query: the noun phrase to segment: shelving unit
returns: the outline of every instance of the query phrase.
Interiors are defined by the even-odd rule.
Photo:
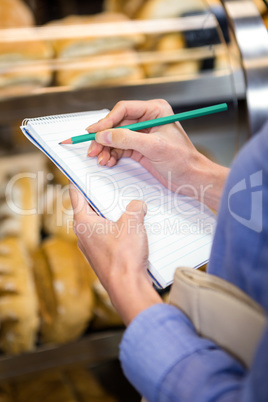
[[[206,139],[209,143],[208,135],[216,139],[219,128],[229,133],[220,132],[218,136],[224,139],[226,134],[233,138],[231,153],[227,162],[233,157],[237,149],[246,139],[248,135],[252,135],[268,116],[268,35],[264,37],[264,26],[254,4],[246,9],[247,1],[240,1],[240,8],[236,8],[232,1],[223,0],[222,4],[227,16],[231,40],[229,44],[224,44],[229,60],[229,68],[217,71],[212,70],[202,71],[194,75],[185,75],[178,78],[148,78],[128,85],[116,86],[91,87],[80,89],[53,86],[37,89],[32,93],[0,99],[0,137],[7,133],[11,125],[24,119],[39,116],[105,108],[111,108],[120,100],[165,98],[176,111],[192,107],[226,102],[230,104],[229,121],[214,116],[209,123],[207,119],[197,123],[185,122],[197,143],[202,145],[202,136],[197,136],[209,129]],[[90,365],[94,365],[117,358],[119,345],[124,329],[88,334],[81,339],[71,344],[56,347],[44,346],[37,347],[36,351],[18,356],[0,356],[0,381],[39,371],[80,362]],[[116,27],[118,34],[131,33],[141,31],[148,33],[159,32],[172,32],[177,29],[184,30],[196,29],[202,27],[202,21],[195,17],[187,18],[155,24],[151,21],[133,22]],[[242,31],[249,28],[255,43],[260,45],[257,50],[249,47],[246,51],[247,44],[243,38]],[[15,33],[0,31],[0,40],[9,41]],[[41,37],[47,38],[52,32],[37,28],[36,33]],[[213,53],[211,48],[206,48],[206,57]],[[213,16],[209,28],[217,25]],[[77,31],[69,31],[70,38]],[[27,30],[25,30],[23,40],[27,39]],[[95,35],[105,34],[96,30]],[[28,41],[33,31],[29,30]],[[237,129],[241,131],[238,139]],[[242,9],[248,11],[239,14]],[[57,35],[63,35],[62,30]],[[257,101],[260,95],[261,102]]]

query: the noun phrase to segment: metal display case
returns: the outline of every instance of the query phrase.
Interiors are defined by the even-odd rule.
[[[60,40],[86,37],[97,38],[108,38],[112,36],[145,35],[146,39],[177,33],[183,34],[186,46],[177,50],[147,49],[141,46],[137,51],[137,64],[142,65],[170,64],[198,61],[198,71],[190,72],[185,71],[168,75],[144,76],[131,82],[102,84],[85,87],[74,87],[66,85],[57,85],[54,78],[48,86],[33,88],[25,93],[14,92],[0,95],[0,155],[8,156],[23,151],[35,151],[29,144],[17,145],[17,126],[24,118],[113,107],[119,100],[164,98],[171,104],[175,112],[183,111],[187,109],[224,102],[228,102],[229,110],[227,114],[207,117],[185,122],[184,127],[192,140],[200,149],[204,149],[221,163],[229,165],[238,149],[250,135],[254,135],[268,117],[268,35],[259,12],[253,1],[238,1],[224,0],[213,4],[204,2],[204,7],[196,13],[185,13],[179,17],[145,20],[134,19],[115,23],[83,25],[83,29],[77,25],[54,27],[49,25],[24,28],[0,29],[0,44],[17,43],[31,43],[37,40]],[[96,333],[90,333],[78,341],[68,345],[56,347],[37,347],[37,351],[14,357],[8,356],[0,356],[0,379],[5,379],[44,369],[81,362],[94,365],[116,358],[123,328]],[[64,64],[73,63],[73,60],[52,59],[49,67],[54,74]],[[24,61],[16,68],[36,68],[43,63],[38,60],[34,62]],[[100,69],[105,60],[100,56],[96,62],[96,69]],[[0,76],[8,66],[0,63]],[[120,57],[120,64],[127,64],[128,60]]]
[[[14,91],[0,95],[0,135],[2,139],[2,153],[16,152],[16,140],[13,136],[14,130],[25,117],[30,117],[97,109],[104,107],[111,108],[121,99],[141,99],[164,98],[170,103],[176,112],[198,106],[208,105],[226,101],[229,105],[228,117],[219,116],[215,119],[203,119],[196,122],[185,122],[185,128],[196,144],[213,144],[212,154],[215,153],[215,159],[224,164],[229,164],[238,148],[248,136],[254,134],[267,116],[267,59],[268,49],[266,28],[253,1],[224,1],[220,3],[213,2],[211,7],[205,1],[203,9],[193,13],[186,13],[178,18],[121,21],[115,23],[83,25],[82,29],[77,25],[60,26],[56,27],[46,25],[29,28],[0,29],[0,44],[30,44],[36,41],[69,40],[88,37],[97,38],[123,37],[134,35],[144,35],[147,42],[156,37],[160,38],[170,34],[183,34],[185,43],[183,48],[169,50],[153,48],[144,50],[142,46],[137,50],[137,63],[141,66],[154,66],[161,61],[162,65],[185,65],[185,69],[166,75],[145,76],[131,81],[123,81],[120,85],[112,83],[77,87],[69,85],[58,85],[53,77],[61,67],[68,68],[78,61],[72,59],[52,58],[48,67],[52,73],[52,82],[46,86],[26,88],[26,92]],[[18,61],[16,69],[41,68],[44,60],[27,61]],[[224,144],[228,142],[229,147],[224,158],[218,152],[217,142]],[[101,55],[93,60],[97,70],[102,68],[107,60]],[[118,56],[116,63],[121,66],[129,64],[126,56]],[[79,58],[80,69],[87,68],[93,62]],[[193,72],[187,63],[199,63],[199,68]],[[11,64],[0,64],[3,73]]]

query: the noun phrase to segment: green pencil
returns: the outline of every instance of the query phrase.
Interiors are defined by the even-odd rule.
[[[201,108],[190,111],[180,113],[164,117],[145,121],[123,126],[115,128],[124,128],[129,129],[133,131],[137,131],[157,126],[173,123],[177,121],[181,121],[220,112],[225,111],[229,108],[226,103],[222,103],[217,105]],[[80,135],[64,140],[58,144],[75,144],[88,141],[94,140],[96,133],[89,133],[87,134]]]

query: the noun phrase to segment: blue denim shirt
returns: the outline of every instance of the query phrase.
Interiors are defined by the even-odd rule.
[[[212,342],[197,335],[190,321],[175,307],[163,304],[158,304],[147,309],[135,318],[125,332],[120,347],[120,359],[124,373],[129,380],[148,401],[181,401],[185,402],[232,401],[236,402],[243,401],[257,402],[268,401],[268,325],[258,347],[252,367],[248,372],[234,359]],[[208,271],[231,282],[246,292],[268,311],[268,124],[266,124],[258,135],[252,138],[239,153],[231,169],[222,197]]]

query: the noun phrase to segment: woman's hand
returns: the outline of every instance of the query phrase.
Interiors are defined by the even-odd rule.
[[[121,157],[130,157],[137,161],[164,185],[173,191],[196,198],[205,203],[212,208],[217,209],[222,190],[228,171],[229,170],[214,163],[197,151],[186,134],[179,122],[151,128],[137,132],[126,129],[111,129],[111,128],[166,116],[173,114],[171,106],[165,100],[152,100],[148,101],[120,101],[105,118],[87,128],[88,132],[97,132],[96,140],[92,142],[88,151],[88,157],[98,157],[99,165],[113,167]]]
[[[147,237],[144,225],[144,217],[146,210],[146,205],[140,201],[133,201],[128,205],[127,210],[117,222],[111,222],[99,216],[91,209],[83,195],[70,183],[70,193],[74,214],[74,230],[78,238],[78,245],[88,260],[102,284],[108,293],[114,306],[120,314],[127,326],[137,314],[154,304],[163,302],[161,298],[153,288],[150,278],[147,272],[148,258],[148,246]]]

